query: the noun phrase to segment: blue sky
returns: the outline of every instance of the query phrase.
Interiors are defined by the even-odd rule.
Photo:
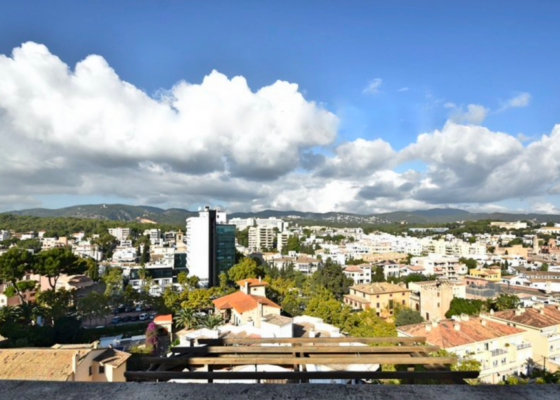
[[[34,1],[2,2],[0,10],[0,53],[9,56],[13,49],[28,41],[42,44],[71,68],[91,54],[101,55],[121,79],[154,96],[162,89],[169,89],[182,80],[197,84],[214,69],[230,77],[243,76],[254,92],[279,80],[297,83],[306,100],[316,102],[339,118],[336,138],[329,143],[310,146],[310,151],[328,156],[334,155],[339,144],[358,139],[386,141],[398,152],[415,142],[419,134],[442,128],[454,110],[476,103],[488,109],[482,125],[490,130],[537,139],[550,132],[560,120],[560,80],[557,75],[560,62],[560,29],[557,22],[560,6],[558,1],[433,1],[429,2],[409,1],[304,1],[263,2],[223,1],[135,1]],[[116,194],[72,193],[28,193],[43,206],[55,207],[106,199],[135,203],[146,200],[149,196],[133,199]],[[516,195],[492,202],[510,208],[531,208],[533,203]],[[411,168],[424,172],[429,161],[424,158],[392,166],[399,173]],[[507,101],[523,93],[530,94],[530,102],[525,106],[500,110]],[[193,205],[210,200],[229,202],[203,195],[184,204],[176,200],[165,201],[163,205]],[[559,205],[555,195],[545,191],[535,202]],[[376,90],[364,93],[364,89],[377,79],[381,80]]]

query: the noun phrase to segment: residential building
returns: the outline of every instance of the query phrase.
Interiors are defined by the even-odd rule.
[[[517,221],[515,222],[504,222],[500,221],[498,222],[492,222],[491,221],[490,226],[498,227],[504,229],[513,230],[522,229],[526,229],[528,225],[527,224],[526,222]]]
[[[88,257],[100,262],[103,258],[103,253],[97,244],[92,244],[87,241],[82,241],[71,245],[73,254],[77,255],[84,258]]]
[[[354,284],[367,284],[371,283],[372,276],[372,272],[371,265],[367,264],[362,264],[358,265],[348,265],[344,267],[343,272],[347,277],[351,278],[354,282]]]
[[[159,229],[153,228],[151,229],[146,230],[143,232],[144,236],[149,236],[150,244],[153,245],[157,245],[161,244],[162,241],[161,236],[161,230]]]
[[[263,320],[267,320],[274,316],[280,316],[281,307],[267,298],[265,288],[269,284],[260,279],[247,279],[236,282],[240,287],[240,291],[213,300],[216,312],[221,313],[225,321],[229,321],[233,325],[243,325],[251,322],[255,327],[260,328]]]
[[[249,251],[261,251],[271,249],[274,247],[274,243],[276,235],[274,228],[265,226],[258,226],[254,227],[250,227],[248,233],[248,247]]]
[[[417,336],[426,337],[426,342],[456,354],[460,360],[464,357],[471,357],[481,363],[481,370],[479,378],[483,381],[489,383],[498,383],[509,375],[527,373],[527,360],[533,356],[531,343],[525,340],[524,336],[525,332],[521,329],[492,321],[485,318],[464,315],[456,318],[397,327],[398,337],[410,337]]]
[[[407,276],[411,274],[419,274],[424,275],[426,270],[425,269],[425,268],[419,265],[402,265],[400,269],[400,276]]]
[[[468,268],[463,264],[459,262],[459,258],[454,256],[435,254],[437,253],[430,253],[427,257],[413,257],[410,264],[422,266],[425,270],[424,275],[434,275],[441,278],[448,279],[452,279],[456,280],[467,274]]]
[[[476,278],[482,278],[488,281],[493,282],[499,282],[501,279],[501,271],[500,267],[496,267],[471,269],[469,271],[469,275]]]
[[[349,294],[344,296],[344,303],[352,307],[352,309],[365,310],[369,308],[373,308],[378,316],[385,317],[392,315],[394,309],[397,304],[406,307],[410,307],[410,294],[411,290],[407,289],[403,284],[393,284],[385,282],[378,282],[374,283],[356,285],[349,287]]]
[[[277,234],[277,249],[279,253],[282,253],[283,249],[287,246],[288,242],[288,238],[291,236],[291,232],[281,232]]]
[[[0,241],[4,241],[10,239],[11,237],[11,235],[9,231],[7,230],[0,230]]]
[[[94,345],[56,345],[51,348],[26,348],[0,349],[0,379],[55,381],[81,381],[112,382],[125,382],[126,361],[130,357],[129,353],[124,352],[110,348],[98,348]]]
[[[447,311],[449,310],[451,301],[455,297],[466,298],[466,289],[465,284],[448,281],[424,281],[422,282],[410,282],[407,287],[411,290],[410,301],[410,307],[420,313],[423,318],[429,321],[436,319],[444,319]]]
[[[255,226],[255,218],[233,218],[229,220],[229,224],[235,225],[237,231],[238,230],[242,230]]]
[[[553,305],[536,304],[532,307],[506,310],[485,315],[485,317],[493,321],[513,327],[523,329],[525,340],[532,344],[533,348],[533,360],[543,368],[546,362],[546,368],[553,372],[560,369],[560,305]]]
[[[200,212],[198,217],[192,217],[187,219],[186,228],[187,252],[187,264],[190,274],[200,277],[200,284],[210,287],[213,286],[219,282],[219,274],[228,270],[235,262],[235,225],[227,225],[227,214],[219,211],[206,207]]]
[[[400,275],[400,271],[401,265],[393,260],[386,260],[384,261],[376,264],[378,268],[382,268],[386,280],[392,277],[398,278]]]
[[[130,235],[130,228],[123,228],[120,227],[116,228],[110,228],[108,229],[108,233],[113,236],[118,240],[120,241],[125,240],[127,240]]]

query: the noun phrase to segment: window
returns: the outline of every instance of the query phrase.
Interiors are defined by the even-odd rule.
[[[378,308],[380,308],[380,303],[376,303],[376,308],[380,309]]]
[[[405,300],[402,300],[402,304],[405,305]]]
[[[89,366],[89,371],[88,369],[89,375],[90,377],[92,374],[92,366]]]
[[[392,309],[394,308],[394,304],[393,300],[389,300],[389,308]]]
[[[103,374],[105,373],[105,369],[104,366],[100,365],[99,368],[99,374]]]

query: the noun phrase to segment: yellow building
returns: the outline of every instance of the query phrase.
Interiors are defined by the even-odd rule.
[[[457,318],[403,326],[397,328],[398,336],[403,337],[421,336],[426,338],[426,342],[431,345],[435,345],[455,354],[460,358],[468,356],[480,362],[481,366],[480,379],[488,383],[498,383],[508,375],[526,373],[528,359],[533,357],[531,344],[524,339],[524,330],[478,317],[463,315]]]
[[[363,310],[370,308],[376,310],[377,315],[385,318],[393,314],[393,309],[398,305],[406,307],[410,307],[410,290],[403,284],[398,285],[385,282],[374,283],[351,286],[349,290],[349,294],[344,296],[344,303],[352,307],[352,309]]]
[[[97,348],[93,345],[56,345],[51,348],[26,348],[0,349],[0,379],[27,380],[72,381],[119,382],[125,382],[126,361],[131,354],[110,348]]]
[[[470,269],[469,271],[469,275],[476,278],[482,278],[492,282],[497,282],[501,281],[501,269],[498,267],[494,268],[490,267],[492,268],[484,269],[486,268],[478,269]]]
[[[534,361],[542,366],[553,372],[560,369],[560,306],[556,305],[544,305],[540,304],[529,308],[523,308],[506,310],[484,315],[491,320],[514,327],[520,328],[525,331],[525,338],[533,347]]]

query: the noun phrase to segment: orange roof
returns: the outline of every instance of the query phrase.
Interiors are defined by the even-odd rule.
[[[171,323],[172,321],[172,314],[166,314],[164,315],[157,315],[154,319],[154,323]]]
[[[264,286],[268,285],[268,283],[264,281],[254,278],[249,278],[247,279],[241,280],[237,282],[238,285],[242,287],[247,281],[249,284],[249,286],[255,287],[260,286]]]
[[[538,328],[542,328],[550,326],[559,325],[560,323],[560,311],[555,305],[547,305],[542,307],[542,309],[534,308],[528,308],[521,310],[521,312],[516,315],[516,310],[510,309],[494,313],[494,317],[497,318],[522,324]]]
[[[426,337],[426,342],[445,348],[450,348],[493,339],[525,332],[525,331],[508,325],[488,320],[483,325],[482,318],[471,316],[468,321],[463,320],[459,321],[455,321],[451,319],[440,320],[436,326],[432,326],[431,323],[422,323],[398,327],[398,330],[412,336],[422,336]],[[454,324],[459,324],[459,330],[455,329]],[[427,324],[431,326],[431,329],[426,329]]]
[[[359,266],[355,265],[349,265],[344,268],[344,271],[349,272],[363,272],[363,271]]]
[[[223,310],[232,308],[240,314],[253,309],[257,307],[259,303],[270,307],[281,308],[280,306],[263,296],[249,295],[241,291],[236,292],[213,300],[213,303],[217,309]]]

